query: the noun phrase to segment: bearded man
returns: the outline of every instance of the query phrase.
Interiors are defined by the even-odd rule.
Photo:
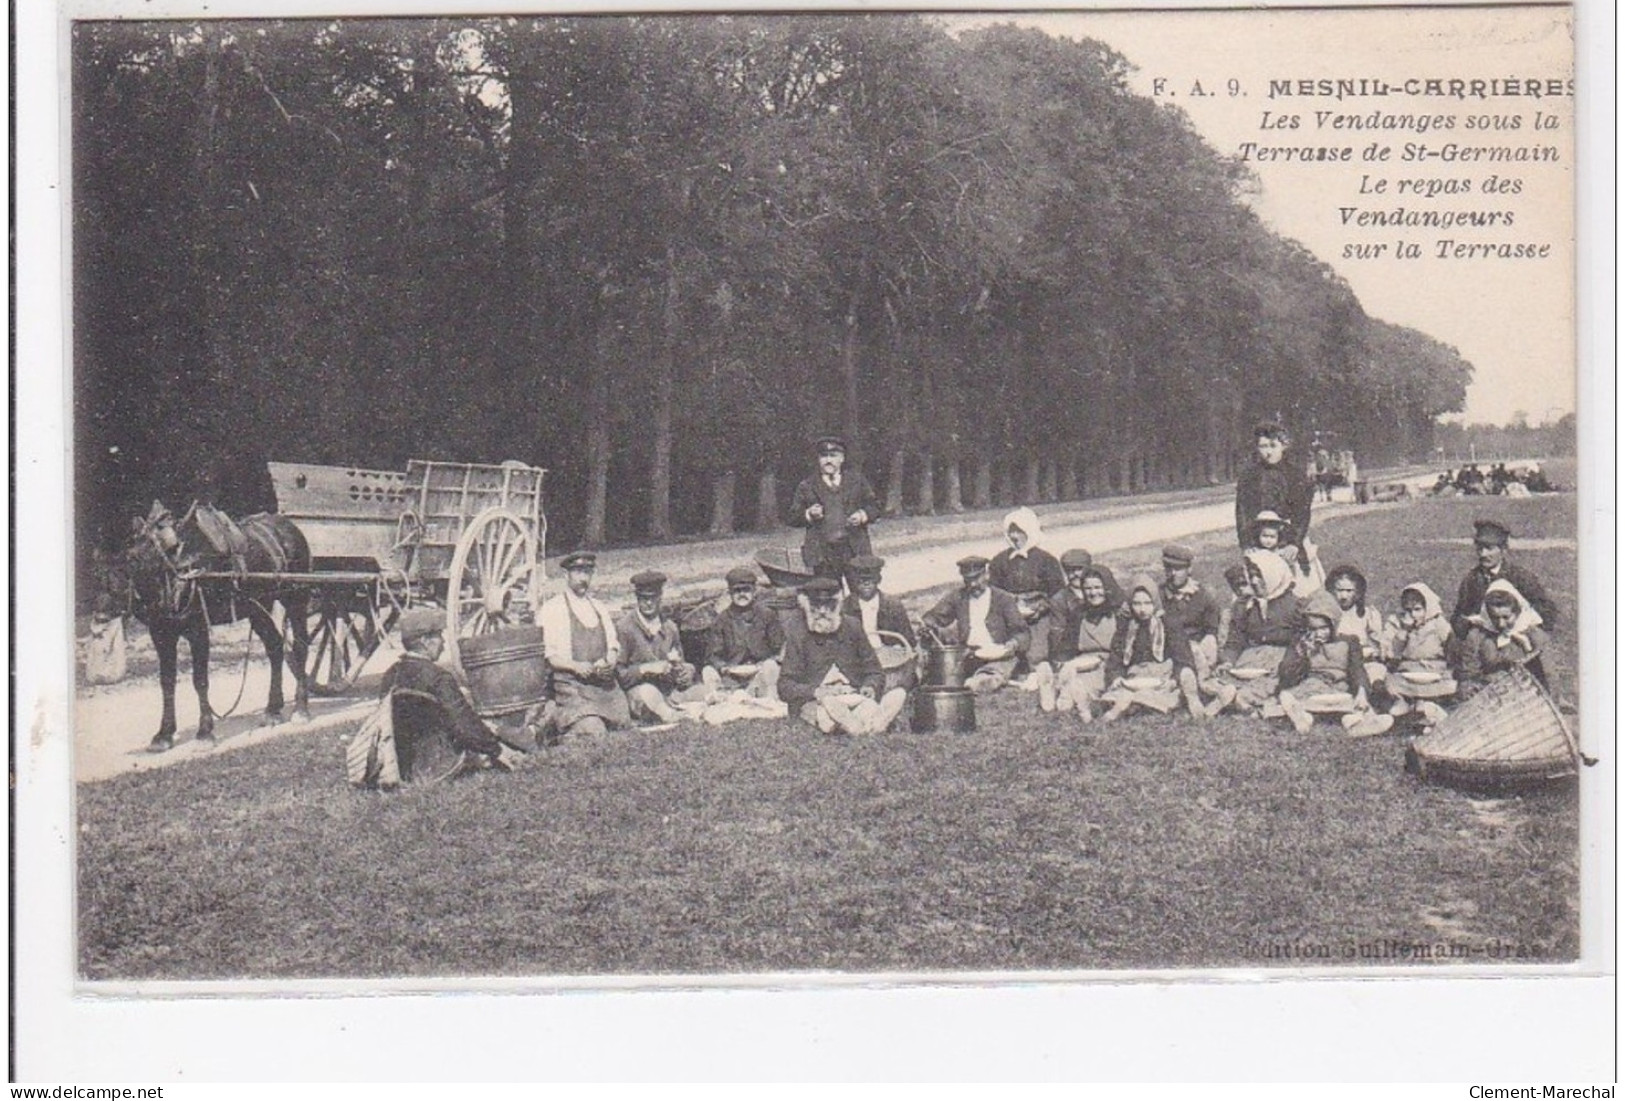
[[[867,735],[885,732],[902,712],[907,692],[901,687],[885,690],[885,676],[860,620],[841,614],[841,585],[832,578],[816,577],[803,586],[797,600],[802,615],[790,623],[786,633],[785,653],[778,681],[778,693],[792,714],[826,734]]]

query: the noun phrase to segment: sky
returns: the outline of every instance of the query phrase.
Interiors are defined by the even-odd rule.
[[[1568,8],[1358,10],[1089,12],[950,17],[958,25],[1010,20],[1068,37],[1093,37],[1120,52],[1134,64],[1133,90],[1185,108],[1195,128],[1221,153],[1236,153],[1243,143],[1353,145],[1360,151],[1376,136],[1394,149],[1388,165],[1252,163],[1260,189],[1250,200],[1262,218],[1280,233],[1302,243],[1346,278],[1370,316],[1421,330],[1458,350],[1476,369],[1464,412],[1470,422],[1505,423],[1521,410],[1536,424],[1575,410],[1574,233],[1574,100],[1568,97],[1467,99],[1399,95],[1364,99],[1269,98],[1270,80],[1315,78],[1566,79],[1574,74],[1572,22]],[[1339,210],[1348,205],[1391,211],[1397,204],[1412,209],[1512,210],[1514,229],[1349,229]],[[1397,163],[1406,142],[1556,146],[1557,164],[1403,166]],[[1431,134],[1333,131],[1315,128],[1315,110],[1368,115],[1372,112],[1455,115],[1455,130]],[[1442,237],[1464,242],[1542,242],[1553,246],[1545,259],[1438,259],[1435,242]],[[1425,246],[1421,259],[1344,258],[1345,244],[1387,243],[1401,237]],[[1400,179],[1444,180],[1471,178],[1473,193],[1428,199],[1394,194]],[[1517,131],[1466,131],[1468,116],[1521,116]],[[1521,179],[1518,195],[1485,195],[1479,190],[1492,173]],[[1389,193],[1360,195],[1361,176],[1388,177]],[[1262,130],[1265,110],[1275,119],[1297,114],[1297,130]],[[1558,130],[1532,130],[1536,110],[1557,119]],[[1192,97],[1197,81],[1208,97]]]

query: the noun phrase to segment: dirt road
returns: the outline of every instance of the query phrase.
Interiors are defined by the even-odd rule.
[[[237,713],[217,723],[218,747],[203,747],[189,739],[199,713],[184,659],[176,701],[182,741],[168,753],[152,756],[144,751],[160,720],[160,698],[155,675],[137,676],[115,685],[81,688],[76,696],[74,766],[77,781],[94,782],[132,771],[170,766],[297,732],[330,732],[336,742],[366,710],[378,679],[399,653],[386,641],[357,682],[357,697],[314,701],[312,722],[260,726],[269,684],[269,666],[255,648],[244,678],[242,655],[247,626],[240,624],[216,630],[221,645],[212,666],[211,702],[218,711],[227,707],[243,685]],[[1233,487],[1226,487],[1042,507],[1037,510],[1045,526],[1045,544],[1054,551],[1083,546],[1099,556],[1230,529],[1233,523]],[[955,560],[969,553],[993,554],[1004,545],[999,530],[1003,509],[941,517],[912,517],[875,525],[876,552],[887,558],[885,588],[918,604],[933,591],[956,582]],[[719,577],[729,567],[750,559],[754,549],[785,538],[794,544],[800,533],[784,532],[654,547],[610,550],[599,555],[598,590],[613,606],[630,599],[630,575],[655,564],[670,576],[669,596],[720,591]],[[1351,514],[1372,507],[1338,503],[1317,505],[1317,514]],[[1432,481],[1426,474],[1399,478],[1416,487]],[[291,695],[292,675],[284,675],[285,691]],[[132,646],[148,645],[139,634]]]

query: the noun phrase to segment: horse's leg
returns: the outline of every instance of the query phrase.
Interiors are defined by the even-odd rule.
[[[199,707],[199,722],[195,739],[201,742],[213,742],[215,717],[210,706],[208,697],[209,681],[209,656],[210,650],[209,627],[206,615],[197,615],[188,621],[185,633],[191,653],[193,684],[197,694]]]
[[[261,641],[269,663],[270,673],[270,687],[264,722],[270,724],[281,722],[284,703],[282,679],[284,648],[282,635],[270,613],[257,599],[248,603],[248,617],[254,633]]]
[[[149,626],[149,633],[158,657],[160,686],[162,695],[162,716],[159,730],[149,744],[149,752],[162,752],[172,748],[177,727],[175,708],[175,695],[177,680],[177,658],[178,634],[173,626],[160,622],[154,616],[154,623]]]
[[[283,597],[282,601],[287,622],[292,626],[292,641],[291,652],[287,656],[296,684],[296,696],[293,719],[297,722],[305,722],[310,720],[307,672],[309,637],[308,610],[309,593],[299,593]]]

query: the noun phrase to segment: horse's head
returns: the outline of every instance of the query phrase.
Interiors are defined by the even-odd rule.
[[[180,525],[161,502],[155,500],[146,516],[133,518],[131,526],[131,536],[123,560],[127,602],[139,617],[184,618],[193,599],[197,567],[180,534]]]

